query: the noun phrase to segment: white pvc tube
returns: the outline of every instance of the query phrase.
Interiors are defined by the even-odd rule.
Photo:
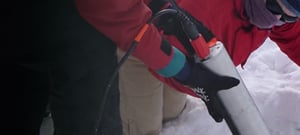
[[[221,42],[217,42],[215,46],[210,48],[210,55],[208,59],[203,62],[208,68],[217,73],[221,75],[225,75],[234,77],[239,79],[241,84],[228,90],[221,90],[218,94],[220,99],[227,111],[235,127],[238,131],[240,135],[270,135],[269,131],[263,120],[259,111],[248,91],[236,68],[233,63],[226,50]]]

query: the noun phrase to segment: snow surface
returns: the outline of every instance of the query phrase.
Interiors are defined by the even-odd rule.
[[[266,123],[266,124],[270,131],[271,135],[300,135],[300,67],[291,61],[286,55],[281,52],[274,42],[268,39],[260,48],[253,53],[251,55],[243,69],[239,66],[237,68],[245,84],[254,100]],[[217,123],[211,118],[207,111],[206,107],[200,99],[188,96],[188,103],[186,108],[183,112],[180,117],[172,121],[165,123],[160,135],[231,135],[231,132],[228,128],[225,122]]]

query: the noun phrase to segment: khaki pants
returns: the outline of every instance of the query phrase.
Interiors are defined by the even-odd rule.
[[[119,85],[120,91],[120,108],[123,130],[123,135],[158,135],[162,127],[163,122],[177,117],[182,111],[185,106],[186,100],[186,95],[178,92],[165,85],[151,75],[146,66],[140,61],[134,57],[130,56],[120,69]],[[124,54],[124,52],[118,50],[118,54],[119,60]]]

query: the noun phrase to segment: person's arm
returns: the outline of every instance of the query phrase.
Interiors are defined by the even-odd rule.
[[[300,66],[300,19],[295,23],[290,23],[280,26],[274,27],[271,32],[270,36],[271,40],[272,40],[277,43],[281,50],[292,60],[299,66]]]
[[[162,39],[161,35],[153,24],[150,26],[145,33],[141,41],[133,53],[133,55],[140,59],[143,62],[150,68],[150,72],[161,81],[181,92],[189,94],[193,96],[197,96],[202,99],[203,96],[197,94],[197,92],[193,89],[201,89],[211,97],[211,100],[205,100],[207,106],[211,106],[210,112],[215,120],[219,121],[223,119],[222,112],[218,111],[217,106],[213,105],[214,93],[218,93],[216,91],[227,89],[238,85],[239,81],[238,79],[230,77],[218,75],[206,68],[200,63],[189,63],[183,53],[168,43],[168,41]],[[81,15],[85,19],[93,26],[112,40],[122,49],[125,51],[129,48],[131,43],[144,24],[150,19],[151,13],[150,9],[147,6],[142,0],[131,0],[127,1],[117,0],[76,0],[76,4]]]
[[[119,0],[76,0],[76,5],[79,11],[80,15],[99,31],[116,43],[118,47],[125,51],[127,51],[131,44],[137,34],[147,21],[151,18],[152,12],[144,2],[143,0],[125,0],[127,1]],[[154,25],[150,25],[141,40],[136,49],[134,50],[133,55],[138,58],[143,62],[150,68],[157,71],[162,71],[166,71],[165,68],[173,68],[168,70],[175,73],[165,73],[173,75],[177,73],[181,69],[185,62],[185,56],[181,54],[168,44],[163,42],[160,34]],[[171,63],[174,66],[170,66]],[[159,73],[164,74],[163,72]]]

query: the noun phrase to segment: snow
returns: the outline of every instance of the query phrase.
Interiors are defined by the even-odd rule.
[[[247,62],[242,69],[239,65],[237,68],[242,78],[264,119],[266,124],[270,131],[271,135],[300,135],[300,67],[291,61],[286,55],[281,52],[274,42],[268,39],[259,49],[252,53]],[[187,106],[180,116],[176,119],[165,123],[160,135],[194,135],[198,134],[205,135],[231,135],[231,132],[225,122],[217,123],[211,118],[207,111],[206,107],[203,102],[199,99],[189,96]]]
[[[300,135],[300,67],[293,63],[285,54],[284,55],[274,43],[268,39],[265,44],[252,54],[245,65],[243,70],[241,67],[236,67],[240,74],[263,117],[270,131],[271,135]],[[203,102],[199,99],[189,96],[187,106],[181,115],[176,119],[165,123],[160,135],[231,135],[231,132],[225,122],[217,123],[211,118],[207,111],[206,107]],[[53,131],[51,120],[46,120],[42,125],[41,130],[43,135],[50,135]]]

